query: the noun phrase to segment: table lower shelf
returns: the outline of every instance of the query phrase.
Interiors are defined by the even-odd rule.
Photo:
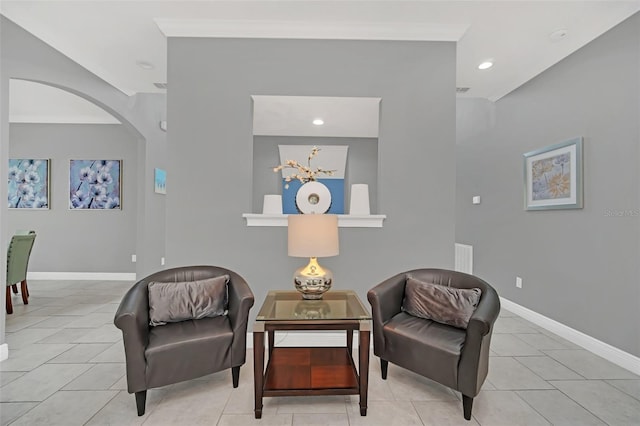
[[[359,393],[358,375],[352,357],[347,348],[343,347],[281,347],[274,348],[269,360],[265,374],[264,389],[264,396],[355,394]]]

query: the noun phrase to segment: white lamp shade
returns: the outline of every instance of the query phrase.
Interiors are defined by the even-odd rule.
[[[288,255],[295,257],[325,257],[334,256],[339,254],[338,218],[336,215],[322,214],[292,214],[288,216]]]

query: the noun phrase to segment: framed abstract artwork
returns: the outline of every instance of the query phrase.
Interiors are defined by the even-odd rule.
[[[583,207],[583,185],[582,138],[578,137],[559,144],[550,146],[524,154],[525,210],[570,209],[578,209]]]
[[[70,160],[69,199],[69,208],[73,210],[97,209],[106,210],[121,209],[121,182],[122,160]]]
[[[156,168],[154,170],[154,192],[160,194],[166,194],[166,171],[162,169]]]
[[[38,210],[49,209],[50,205],[49,201],[50,187],[50,160],[46,159],[9,159],[8,186],[8,207],[11,209],[36,209]]]

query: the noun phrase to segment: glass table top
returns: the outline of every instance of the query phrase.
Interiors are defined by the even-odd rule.
[[[275,290],[268,293],[262,306],[256,318],[257,321],[280,321],[303,320],[370,320],[371,316],[354,291],[348,290],[343,291],[333,290],[324,294],[321,300],[303,300],[300,292],[294,291]]]

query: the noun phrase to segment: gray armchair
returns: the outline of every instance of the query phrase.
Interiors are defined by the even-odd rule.
[[[138,416],[144,415],[147,390],[187,380],[231,368],[234,388],[238,386],[240,367],[245,363],[246,351],[246,337],[249,311],[254,303],[254,297],[246,281],[238,274],[228,269],[212,266],[191,266],[170,269],[154,273],[135,284],[125,295],[115,315],[114,323],[122,331],[125,351],[128,393],[135,393]],[[183,282],[207,279],[229,274],[228,291],[228,315],[171,323],[155,327],[150,326],[148,291],[148,282]]]
[[[383,379],[387,379],[388,363],[390,362],[433,380],[462,393],[464,417],[470,421],[473,399],[479,392],[488,372],[489,350],[493,326],[500,309],[500,302],[497,293],[488,283],[474,276],[458,272],[439,269],[417,269],[395,275],[368,291],[367,297],[372,307],[374,346],[374,354],[380,358]],[[470,319],[466,330],[409,315],[401,309],[405,293],[405,284],[407,276],[426,282],[464,289],[478,288],[482,290],[480,301]]]

